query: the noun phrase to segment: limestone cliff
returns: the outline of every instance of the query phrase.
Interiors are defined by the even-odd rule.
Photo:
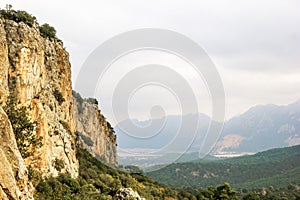
[[[32,185],[28,182],[27,170],[24,162],[18,149],[13,131],[9,120],[6,114],[0,106],[0,161],[1,165],[0,170],[0,199],[32,199],[32,195],[33,189]]]
[[[0,101],[4,102],[8,95],[12,94],[17,97],[20,106],[31,106],[29,111],[31,119],[38,122],[38,126],[36,132],[36,136],[42,136],[42,140],[43,146],[32,156],[26,159],[25,163],[40,171],[44,176],[57,175],[58,171],[55,167],[55,161],[59,160],[63,162],[65,167],[60,171],[70,173],[72,177],[77,177],[78,173],[78,163],[75,152],[75,128],[73,120],[72,105],[72,91],[71,72],[68,53],[64,49],[62,42],[54,38],[50,39],[45,37],[41,37],[37,23],[31,27],[22,22],[17,23],[11,20],[0,19]],[[19,168],[20,176],[24,175],[23,163],[22,159],[17,151],[9,155],[7,153],[8,149],[1,151],[1,146],[0,151],[1,159],[5,162],[11,163],[7,167],[14,172]],[[5,142],[15,144],[12,138]],[[14,195],[18,193],[18,190],[10,192]],[[0,134],[12,134],[7,131]],[[10,172],[6,176],[11,176]],[[10,162],[15,159],[14,163]],[[0,184],[4,183],[0,180]],[[13,182],[11,184],[19,184]],[[15,149],[15,146],[10,147]]]
[[[100,160],[109,165],[116,166],[118,165],[116,147],[117,149],[116,136],[112,128],[98,108],[98,103],[96,99],[83,99],[78,93],[74,92],[73,95],[73,100],[74,104],[73,109],[73,113],[75,124],[76,130],[82,142],[84,147],[93,155]]]

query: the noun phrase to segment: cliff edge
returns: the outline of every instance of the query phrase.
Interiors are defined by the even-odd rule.
[[[111,166],[118,166],[117,153],[117,145],[116,136],[113,129],[109,123],[101,113],[98,107],[98,101],[92,98],[84,99],[77,93],[73,90],[73,100],[74,104],[73,109],[73,113],[76,131],[82,143],[82,146],[90,152],[94,156],[99,160]]]

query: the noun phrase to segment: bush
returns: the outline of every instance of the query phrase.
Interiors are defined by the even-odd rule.
[[[238,200],[238,198],[236,192],[237,191],[232,190],[229,184],[227,183],[222,184],[224,185],[220,185],[216,187],[210,186],[207,190],[203,189],[200,190],[198,195],[198,199],[214,199],[231,200]]]
[[[64,102],[65,100],[63,97],[62,93],[57,89],[56,88],[53,92],[53,94],[55,98],[59,103],[60,104]]]
[[[25,11],[19,10],[12,10],[10,6],[10,9],[6,10],[0,9],[0,18],[9,19],[7,20],[12,20],[18,23],[20,22],[24,22],[26,24],[31,27],[36,23],[37,23],[36,17],[30,14]],[[46,23],[39,27],[40,33],[42,37],[55,38],[56,38],[56,32],[55,28]]]
[[[84,100],[81,96],[80,94],[73,90],[72,91],[72,95],[75,99],[78,104],[77,107],[79,115],[80,114],[83,112],[83,108],[82,105]]]
[[[60,122],[65,130],[70,134],[71,134],[71,131],[69,126],[67,122],[61,120],[58,122]]]
[[[54,162],[54,166],[56,170],[60,172],[65,166],[64,161],[62,159],[58,159],[56,158]]]
[[[9,19],[7,20],[12,20],[18,23],[21,22],[23,22],[29,26],[32,27],[35,22],[36,24],[36,17],[31,15],[25,11],[19,10],[18,11],[12,10],[0,10],[0,18]]]
[[[35,132],[37,126],[37,122],[36,121],[32,122],[27,112],[27,108],[23,106],[23,107],[18,108],[17,104],[17,100],[14,96],[9,96],[5,106],[4,105],[4,110],[8,116],[9,119],[12,125],[13,131],[14,132],[18,148],[23,158],[28,158],[26,157],[32,156],[36,149],[41,147],[42,145],[42,137],[37,137],[34,132]]]
[[[243,197],[243,200],[259,200],[260,199],[259,196],[256,195],[252,192],[249,193]]]
[[[42,174],[38,171],[34,169],[30,166],[28,168],[28,177],[31,182],[32,182],[34,187],[36,187],[40,182],[42,178]]]
[[[36,189],[37,192],[35,196],[35,199],[41,199],[66,200],[71,200],[71,191],[69,187],[65,184],[64,184],[59,181],[59,177],[57,178],[49,177],[51,178],[45,179],[47,180],[42,180],[39,184]]]
[[[124,167],[125,169],[126,170],[131,173],[136,174],[142,174],[143,172],[143,170],[138,167],[134,165],[128,165]]]
[[[81,96],[80,94],[73,90],[72,89],[72,94],[73,96],[79,104],[82,104],[84,100]]]
[[[115,133],[114,129],[113,128],[109,122],[107,120],[107,126],[109,130],[113,133]]]
[[[98,105],[98,100],[94,98],[89,98],[85,100],[87,101],[87,102],[91,104]]]
[[[55,28],[46,23],[42,25],[39,28],[40,32],[42,37],[55,38],[56,38],[56,32]]]

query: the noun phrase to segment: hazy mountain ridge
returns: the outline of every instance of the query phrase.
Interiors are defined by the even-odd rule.
[[[300,101],[284,106],[271,105],[261,105],[250,108],[248,111],[225,122],[222,133],[214,150],[214,152],[234,152],[238,153],[245,152],[256,152],[273,148],[300,144]],[[157,149],[162,147],[167,144],[174,137],[177,130],[180,125],[181,116],[167,116],[160,119],[156,119],[153,121],[166,121],[164,126],[159,134],[152,138],[144,140],[137,138],[133,138],[125,132],[120,127],[126,127],[126,124],[130,123],[130,120],[125,120],[116,125],[115,129],[119,139],[119,147],[124,149],[129,148],[148,148]],[[210,119],[207,115],[199,114],[200,124],[199,130],[188,152],[196,152],[200,150],[201,139],[207,132],[210,123]],[[149,123],[149,121],[140,121],[133,119],[134,124],[142,127]],[[128,130],[129,134],[143,134]],[[188,117],[198,117],[195,115],[191,115]],[[189,116],[183,116],[184,119]]]
[[[226,122],[222,136],[223,142],[226,136],[234,134],[241,136],[242,140],[240,144],[236,147],[229,147],[222,149],[222,146],[219,147],[219,151],[221,149],[227,151],[234,151],[241,152],[246,151],[255,152],[273,148],[299,144],[300,134],[300,101],[284,106],[269,105],[261,106],[256,106],[251,108],[245,113]]]
[[[114,128],[120,142],[120,148],[147,148],[156,149],[160,148],[169,143],[172,139],[172,138],[176,136],[177,131],[180,126],[183,119],[193,118],[197,118],[197,114],[189,114],[191,115],[186,115],[182,117],[174,115],[168,116],[163,117],[163,118],[144,121],[140,121],[135,119],[130,120],[130,119],[125,120],[116,125]],[[153,127],[153,130],[161,130],[155,133],[154,137],[150,137],[142,140],[138,137],[144,137],[145,132],[138,132],[134,130],[128,129],[126,128],[130,127],[128,124],[132,123],[140,127],[149,127],[153,124],[162,124],[162,127]],[[203,114],[198,114],[200,119],[199,128],[200,132],[206,132],[210,121],[210,119],[207,115]],[[151,130],[145,130],[148,132],[145,134],[151,134]],[[132,135],[136,136],[136,138],[131,136]]]

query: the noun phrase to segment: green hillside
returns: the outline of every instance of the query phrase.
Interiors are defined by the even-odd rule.
[[[111,199],[136,199],[131,197],[123,198],[116,198],[117,191],[121,188],[131,188],[139,194],[143,198],[149,200],[197,200],[206,199],[210,200],[217,199],[232,200],[242,196],[237,192],[231,189],[230,185],[226,183],[215,186],[211,186],[207,189],[196,190],[189,188],[173,189],[157,182],[148,177],[143,175],[140,173],[131,173],[109,167],[105,165],[91,155],[87,150],[77,147],[77,157],[79,161],[79,177],[76,179],[71,178],[69,174],[61,174],[57,177],[42,178],[39,173],[31,169],[30,170],[30,178],[36,188],[35,193],[35,199],[52,200],[85,200],[100,199],[104,200]],[[255,197],[259,197],[259,193],[257,193]],[[243,196],[248,195],[246,192]]]
[[[119,200],[123,199],[128,200],[134,199],[138,200],[139,199],[130,197],[122,198],[117,198],[115,195],[120,188],[131,188],[139,193],[142,198],[149,200],[213,200],[217,199],[230,200],[234,200],[243,199],[248,196],[251,195],[258,199],[266,200],[274,197],[278,198],[278,200],[284,199],[277,195],[275,197],[272,192],[263,197],[259,192],[255,193],[248,192],[241,194],[231,189],[230,185],[226,183],[216,186],[211,186],[206,189],[195,190],[191,188],[185,188],[176,190],[165,186],[139,173],[130,173],[111,168],[103,164],[92,156],[84,149],[78,148],[77,151],[77,156],[80,166],[80,173],[78,178],[76,179],[71,178],[69,174],[61,174],[57,177],[51,177],[44,179],[40,177],[37,173],[31,169],[30,172],[31,179],[34,183],[36,188],[35,195],[35,199],[52,200],[91,200],[95,199],[110,200]],[[295,188],[292,189],[289,195],[290,199],[295,199]]]
[[[55,178],[51,177],[46,179],[42,179],[36,175],[32,177],[37,185],[35,195],[35,199],[48,199],[71,200],[76,199],[80,200],[101,199],[112,199],[112,198],[120,188],[131,188],[144,198],[149,199],[176,199],[181,195],[178,191],[165,187],[149,178],[140,174],[134,174],[118,170],[105,165],[92,156],[90,153],[83,149],[77,147],[77,157],[79,161],[79,177],[76,179],[72,179],[68,174],[62,174]],[[185,195],[189,196],[191,194],[187,193]]]
[[[208,162],[197,161],[184,163],[175,163],[159,170],[147,173],[147,175],[160,182],[162,182],[178,188],[187,187],[191,187],[195,189],[200,188],[205,188],[211,185],[217,185],[226,182],[231,183],[232,187],[237,190],[244,189],[251,189],[272,186],[278,188],[285,188],[289,185],[300,185],[300,145],[296,146],[271,150],[255,154],[255,155]]]

